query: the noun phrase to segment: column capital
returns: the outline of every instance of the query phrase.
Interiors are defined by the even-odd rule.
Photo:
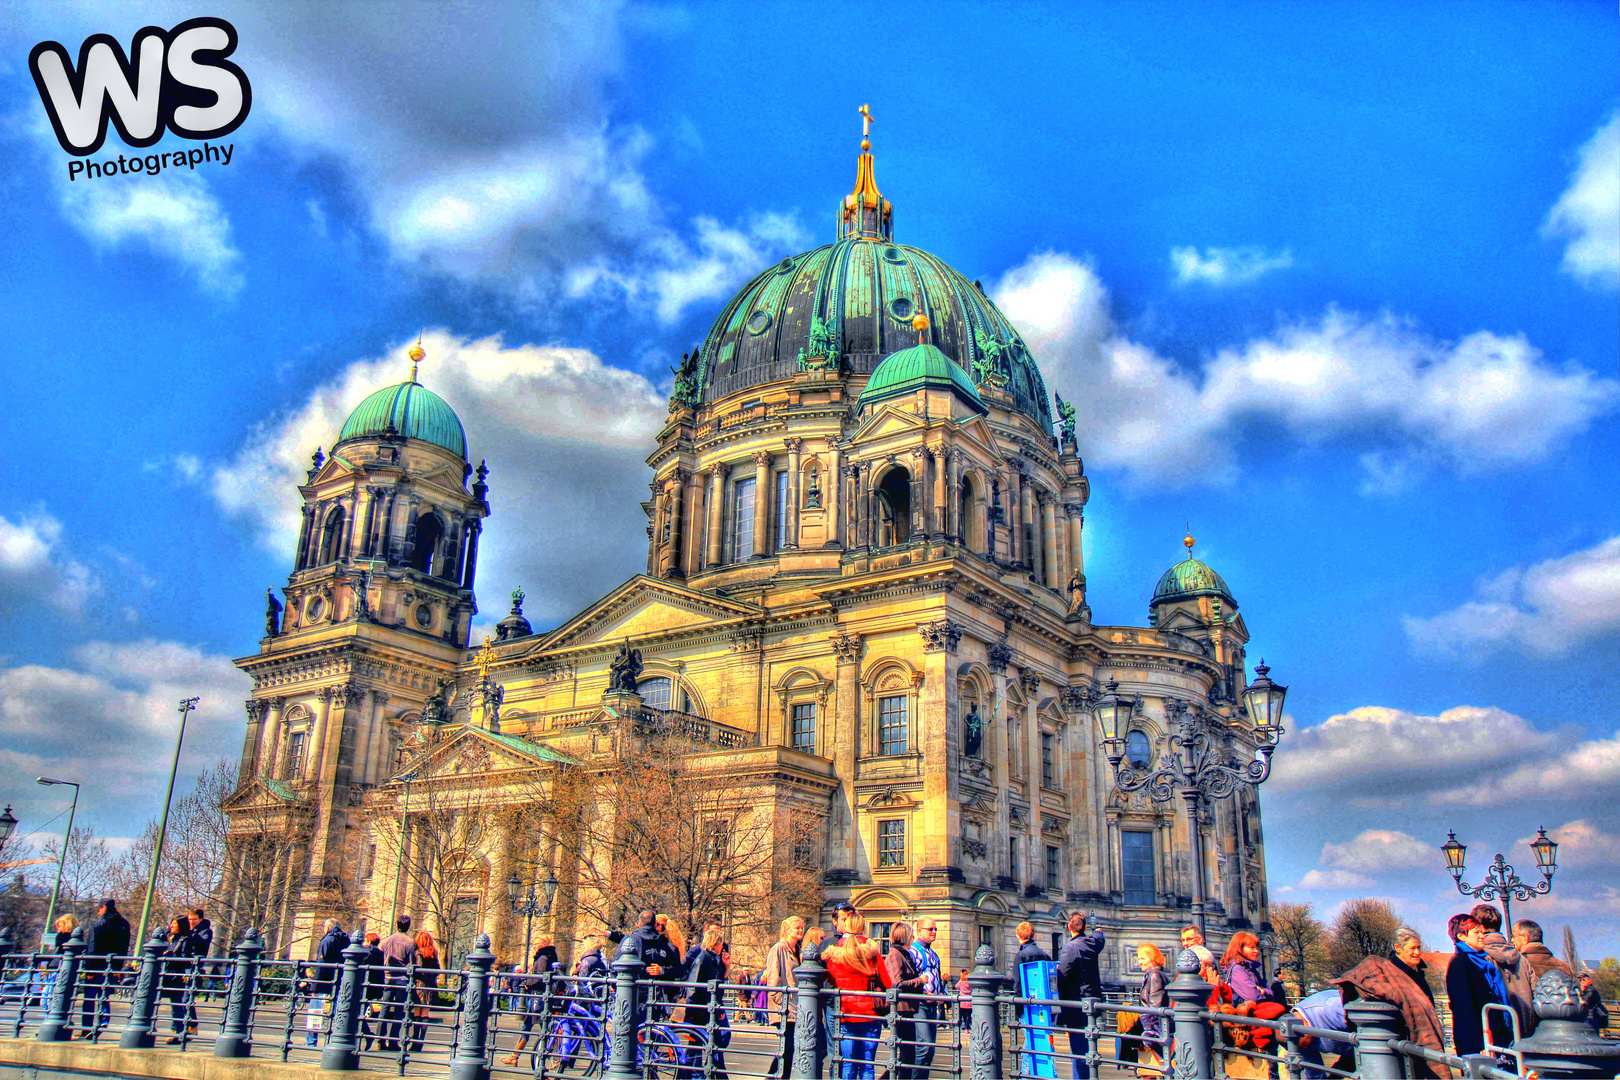
[[[964,628],[960,624],[948,619],[919,625],[917,629],[924,641],[924,650],[930,652],[943,650],[949,653],[955,653]]]
[[[859,661],[863,640],[862,635],[843,631],[836,631],[829,639],[836,656],[838,664],[843,665],[854,664]]]
[[[802,446],[803,440],[798,437],[790,437],[784,440],[784,445],[788,452],[794,454],[798,453]]]
[[[722,482],[728,478],[732,470],[732,466],[728,463],[720,462],[711,467],[711,472],[721,480]]]
[[[270,707],[269,700],[250,698],[243,702],[249,724],[260,722],[263,720]]]
[[[1083,504],[1069,502],[1064,504],[1064,508],[1068,516],[1073,519],[1079,520],[1083,520]]]

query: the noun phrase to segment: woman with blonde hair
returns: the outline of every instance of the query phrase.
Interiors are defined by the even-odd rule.
[[[841,1073],[842,1080],[873,1080],[875,1055],[880,1025],[878,1005],[887,1010],[886,1003],[876,996],[891,987],[891,980],[886,966],[881,961],[881,949],[865,937],[866,921],[857,910],[845,914],[843,938],[822,953],[829,976],[839,990],[840,1050],[843,1061]]]
[[[72,933],[79,925],[79,921],[76,916],[71,913],[65,913],[57,918],[54,923],[55,936],[54,943],[57,951],[60,952],[62,948],[71,937]]]
[[[659,932],[663,934],[674,949],[677,956],[685,957],[687,950],[687,938],[680,923],[667,914],[659,914],[655,925]]]

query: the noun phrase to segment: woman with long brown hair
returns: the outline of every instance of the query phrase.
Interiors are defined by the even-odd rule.
[[[1261,950],[1258,937],[1249,931],[1237,931],[1232,937],[1221,962],[1225,982],[1230,985],[1235,1004],[1266,1002],[1275,1001],[1265,977],[1260,961]]]

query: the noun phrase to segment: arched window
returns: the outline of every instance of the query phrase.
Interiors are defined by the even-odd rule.
[[[911,476],[905,468],[897,466],[885,473],[876,489],[877,503],[875,508],[878,546],[893,546],[905,543],[909,540],[911,520]]]
[[[327,516],[322,528],[320,552],[317,564],[324,564],[336,561],[343,538],[345,517],[344,509],[340,506],[333,508]]]
[[[642,680],[636,687],[646,706],[661,709],[670,709],[673,689],[671,678],[663,677],[655,677]]]
[[[418,516],[415,528],[415,537],[411,563],[414,568],[425,574],[432,574],[443,569],[439,555],[439,548],[444,535],[444,528],[437,515],[431,512],[427,512]]]
[[[1145,768],[1152,764],[1152,754],[1150,745],[1147,735],[1140,730],[1133,729],[1128,732],[1126,739],[1126,757],[1130,765],[1134,768]]]
[[[977,551],[979,546],[975,544],[976,523],[973,507],[973,490],[970,478],[964,475],[960,482],[958,494],[958,519],[957,523],[960,533],[958,540],[971,550]]]

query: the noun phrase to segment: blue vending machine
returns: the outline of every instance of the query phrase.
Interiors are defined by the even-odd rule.
[[[1050,1027],[1053,1022],[1053,1011],[1050,1005],[1029,1004],[1023,1007],[1023,1021],[1026,1026],[1026,1033],[1023,1072],[1030,1077],[1053,1078],[1055,1074]],[[1053,1000],[1057,998],[1057,964],[1048,961],[1024,963],[1018,970],[1019,996],[1023,998]]]

